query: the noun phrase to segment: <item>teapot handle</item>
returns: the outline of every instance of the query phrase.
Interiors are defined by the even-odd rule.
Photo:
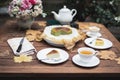
[[[71,12],[73,18],[77,13],[77,10],[76,9],[72,9]]]

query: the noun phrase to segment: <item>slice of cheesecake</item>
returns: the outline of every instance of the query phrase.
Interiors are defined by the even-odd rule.
[[[103,46],[104,45],[104,41],[101,39],[96,39],[95,44],[95,46]]]
[[[50,51],[47,55],[48,58],[59,58],[60,56],[59,52],[57,50],[54,50]]]

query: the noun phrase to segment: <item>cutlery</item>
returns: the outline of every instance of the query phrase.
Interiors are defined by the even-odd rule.
[[[20,52],[21,51],[24,40],[25,37],[24,36],[21,40],[19,45],[16,51],[16,52]]]
[[[61,58],[44,58],[39,60],[48,60],[57,61],[61,60]]]
[[[91,44],[97,39],[101,37],[98,36],[94,38],[88,43]]]
[[[94,43],[92,42],[94,41],[98,38],[95,38],[93,39],[88,43],[90,44]]]
[[[89,44],[92,44],[95,39],[94,39],[90,41]]]

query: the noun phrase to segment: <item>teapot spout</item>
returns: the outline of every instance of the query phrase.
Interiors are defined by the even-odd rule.
[[[54,14],[54,18],[57,20],[59,20],[59,15],[54,11],[50,12]]]

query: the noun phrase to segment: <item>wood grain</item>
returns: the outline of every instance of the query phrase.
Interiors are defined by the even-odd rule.
[[[118,65],[116,61],[106,60],[99,60],[101,61],[99,65],[95,67],[91,68],[84,68],[76,65],[72,62],[72,58],[76,53],[77,55],[77,50],[79,47],[83,47],[86,46],[83,41],[78,42],[75,47],[74,47],[72,51],[69,51],[64,48],[61,48],[65,50],[69,53],[70,57],[69,58],[66,62],[60,64],[54,65],[49,65],[41,62],[36,58],[36,54],[32,55],[34,59],[32,62],[28,63],[15,63],[13,59],[14,55],[11,49],[7,43],[7,40],[14,37],[19,37],[24,35],[25,31],[25,30],[20,31],[19,29],[18,31],[18,26],[16,25],[16,21],[12,21],[8,20],[4,25],[0,27],[0,50],[3,51],[8,50],[10,54],[5,56],[0,56],[0,77],[8,76],[6,77],[26,76],[24,77],[30,76],[34,77],[37,76],[46,77],[44,76],[55,77],[89,77],[92,75],[100,77],[100,76],[111,77],[118,77],[120,74],[120,65]],[[93,25],[97,26],[101,28],[101,32],[103,36],[101,37],[108,39],[113,42],[113,47],[112,47],[107,50],[111,50],[114,51],[120,58],[120,44],[117,40],[104,25],[100,24],[87,22],[88,23],[83,22],[79,22],[82,26],[82,24],[86,24],[90,26]],[[33,42],[33,44],[37,50],[37,51],[41,50],[45,48],[51,47],[55,47],[48,44],[44,41],[40,41],[42,42]],[[39,26],[37,26],[37,29],[42,29],[42,30],[44,29]],[[37,22],[39,22],[38,20]],[[33,26],[34,28],[34,25]]]

